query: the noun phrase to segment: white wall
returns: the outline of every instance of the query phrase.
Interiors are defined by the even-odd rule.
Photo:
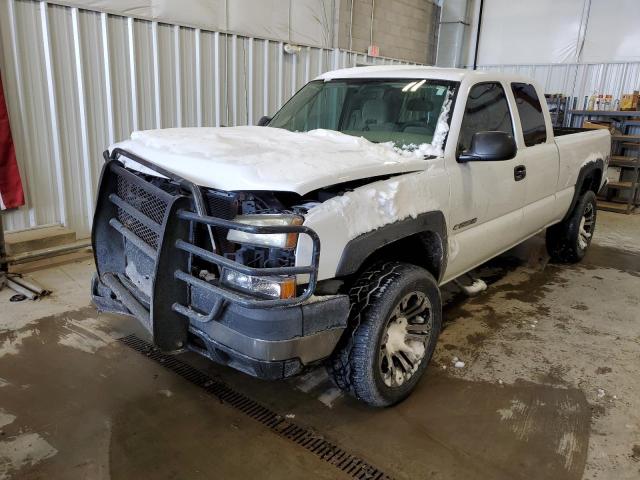
[[[640,62],[640,29],[637,25],[640,14],[640,0],[484,0],[478,64],[486,66],[492,65],[578,64]],[[479,0],[469,0],[467,23],[469,33],[473,30],[477,22]],[[467,50],[464,65],[472,66],[475,34],[469,34],[465,41]],[[459,0],[445,0],[445,10],[448,2],[454,5],[464,3]]]
[[[640,29],[636,26],[640,13],[640,0],[484,0],[484,7],[478,61],[478,69],[515,72],[537,79],[547,93],[558,93],[577,98],[577,106],[581,107],[585,97],[595,92],[612,95],[617,99],[622,94],[640,88]],[[438,53],[438,65],[471,67],[473,63],[480,0],[444,0],[442,21],[456,21],[462,18],[465,24],[463,28],[442,25]],[[460,48],[458,43],[460,36],[464,39]],[[452,33],[454,28],[458,28],[457,37]]]
[[[208,30],[230,32],[245,35],[322,47],[333,47],[334,17],[338,0],[61,0],[52,2],[97,11],[172,24],[201,28]]]
[[[585,63],[636,62],[640,62],[640,29],[638,25],[640,18],[640,0],[591,0],[590,9],[584,44],[579,61]]]
[[[534,1],[508,0],[485,0],[481,28],[478,61],[479,65],[521,64],[576,63],[583,22],[583,12],[586,0],[538,0]]]

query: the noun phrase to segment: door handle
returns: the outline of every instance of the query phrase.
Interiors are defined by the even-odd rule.
[[[526,176],[526,167],[523,165],[519,165],[515,167],[514,168],[514,180],[517,181],[523,180]]]

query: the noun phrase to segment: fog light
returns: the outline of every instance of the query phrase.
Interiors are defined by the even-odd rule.
[[[222,277],[223,283],[230,285],[238,289],[254,294],[275,298],[285,299],[294,297],[296,293],[296,282],[295,277],[256,276],[248,275],[232,270],[224,269]]]

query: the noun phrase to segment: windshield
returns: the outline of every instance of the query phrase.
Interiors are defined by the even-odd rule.
[[[313,81],[301,89],[273,118],[269,123],[270,127],[283,128],[292,131],[309,131],[315,129],[328,129],[355,136],[361,136],[373,142],[391,142],[400,147],[413,146],[432,143],[440,115],[444,106],[448,109],[447,101],[451,96],[456,84],[449,81],[417,79],[359,79],[353,80]],[[443,135],[439,141],[445,140]],[[443,120],[448,123],[448,117]]]

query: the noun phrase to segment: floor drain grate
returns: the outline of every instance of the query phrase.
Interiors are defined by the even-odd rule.
[[[227,385],[220,381],[212,378],[199,370],[183,362],[174,356],[162,353],[147,342],[132,334],[120,339],[122,343],[153,360],[226,403],[266,426],[277,434],[290,440],[314,454],[322,460],[338,468],[353,478],[361,480],[391,480],[390,476],[355,455],[350,453],[328,441],[317,433],[291,422],[283,416],[274,412],[241,393],[237,392]]]

